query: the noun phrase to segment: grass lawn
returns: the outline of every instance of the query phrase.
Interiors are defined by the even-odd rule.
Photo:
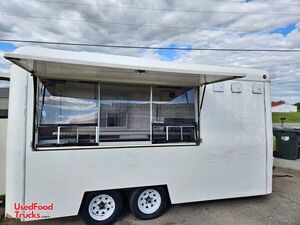
[[[293,113],[295,112],[283,113],[274,113],[273,111],[272,116],[273,123],[280,123],[281,121],[280,119],[281,117],[285,117],[287,119],[283,122],[288,123],[300,123],[300,112],[297,112]]]

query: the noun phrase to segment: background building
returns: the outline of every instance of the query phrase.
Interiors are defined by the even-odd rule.
[[[0,196],[4,194],[5,192],[5,170],[6,146],[7,126],[8,109],[9,81],[9,74],[3,73],[0,72]]]
[[[272,112],[297,112],[297,106],[286,103],[282,101],[280,102],[272,102]]]

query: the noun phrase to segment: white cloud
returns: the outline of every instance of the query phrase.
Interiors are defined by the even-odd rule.
[[[4,52],[0,50],[0,73],[3,72],[3,73],[8,71],[9,70],[9,66],[10,64],[5,60],[3,56]]]

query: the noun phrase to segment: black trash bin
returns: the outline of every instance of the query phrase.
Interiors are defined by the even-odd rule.
[[[273,133],[276,138],[276,150],[280,158],[292,160],[296,160],[296,159],[300,158],[300,129],[288,128],[273,128]]]

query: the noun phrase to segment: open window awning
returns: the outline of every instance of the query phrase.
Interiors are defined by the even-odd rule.
[[[36,76],[41,77],[57,79],[95,80],[125,82],[142,83],[166,85],[200,85],[213,83],[228,80],[245,77],[245,73],[241,72],[236,68],[215,66],[161,61],[156,60],[133,57],[87,52],[78,52],[43,48],[31,47],[22,47],[11,53],[4,54],[5,58]]]

